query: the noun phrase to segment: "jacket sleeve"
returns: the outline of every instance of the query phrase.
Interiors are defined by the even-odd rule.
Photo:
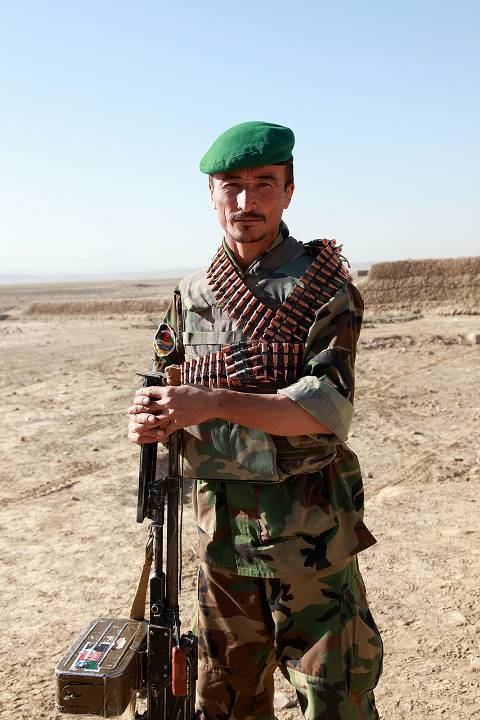
[[[349,282],[341,288],[318,312],[315,321],[310,330],[306,345],[306,352],[302,375],[297,382],[277,392],[296,402],[322,424],[329,428],[340,442],[344,442],[347,438],[353,414],[354,386],[354,368],[357,342],[360,331],[363,313],[363,300],[357,288]]]
[[[177,287],[174,292],[174,295],[156,332],[153,343],[154,351],[154,369],[158,372],[162,372],[168,366],[174,364],[180,365],[184,360],[184,348],[182,342],[182,311],[180,291]]]

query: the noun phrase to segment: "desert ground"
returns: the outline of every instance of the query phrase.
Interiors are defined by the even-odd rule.
[[[0,558],[3,661],[0,667],[1,716],[29,720],[57,718],[53,667],[81,628],[96,615],[127,616],[141,566],[147,527],[135,522],[139,451],[126,441],[127,407],[140,381],[134,372],[149,367],[152,335],[174,281],[156,281],[0,286],[0,403],[3,422],[0,500],[2,510]],[[368,310],[357,357],[356,414],[349,442],[361,460],[365,480],[366,521],[379,543],[359,556],[372,610],[383,635],[385,650],[384,672],[376,693],[381,720],[472,720],[480,717],[480,464],[479,429],[480,345],[469,344],[465,334],[480,332],[480,315],[425,312],[415,298],[415,312]],[[189,497],[184,508],[182,611],[187,626],[195,596],[196,538]],[[301,718],[288,685],[278,679],[277,715],[280,720]]]

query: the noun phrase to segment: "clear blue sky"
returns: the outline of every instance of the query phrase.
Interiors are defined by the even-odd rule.
[[[219,242],[220,233],[208,202],[206,178],[198,170],[198,161],[218,133],[238,122],[257,118],[291,126],[295,133],[296,194],[285,219],[296,238],[333,237],[344,243],[344,252],[353,262],[479,254],[480,2],[402,1],[244,0],[235,2],[84,0],[0,0],[0,273],[44,273],[156,271],[205,265]]]

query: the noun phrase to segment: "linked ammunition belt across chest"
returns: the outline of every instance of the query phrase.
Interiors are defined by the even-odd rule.
[[[250,339],[245,342],[237,342],[223,347],[218,351],[184,362],[181,366],[181,384],[201,384],[213,387],[257,387],[264,383],[273,383],[279,388],[295,381],[301,369],[307,336],[317,312],[351,277],[342,262],[341,249],[333,240],[315,240],[303,246],[315,258],[277,311],[270,309],[252,293],[238,274],[222,245],[218,250],[207,273],[209,285],[218,303]]]

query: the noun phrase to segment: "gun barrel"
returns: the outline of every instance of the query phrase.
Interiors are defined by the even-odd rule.
[[[166,604],[169,609],[178,610],[179,576],[179,500],[181,479],[179,473],[179,448],[180,442],[179,433],[175,432],[169,437],[168,444],[169,461],[167,483],[167,544],[166,567]]]

